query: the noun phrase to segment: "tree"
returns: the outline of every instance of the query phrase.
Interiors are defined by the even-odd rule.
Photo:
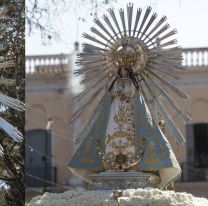
[[[5,189],[0,189],[5,201],[5,205],[10,205],[9,203],[16,205],[24,205],[24,139],[22,134],[24,134],[24,106],[23,102],[25,98],[25,25],[24,16],[25,6],[23,0],[12,0],[14,1],[5,0],[0,2],[0,29],[1,27],[0,36],[0,83],[1,91],[4,95],[0,93],[0,103],[1,117],[5,119],[0,121],[0,143],[1,151],[0,162],[1,166],[0,173],[0,180],[4,181],[6,186]]]
[[[73,12],[79,21],[86,21],[85,17],[86,18],[84,14],[80,14],[80,9],[85,8],[89,11],[90,15],[96,17],[98,12],[99,12],[99,8],[103,8],[105,5],[109,5],[117,1],[115,0],[79,0],[75,1],[71,0],[49,0],[45,1],[35,0],[27,0],[26,13],[26,21],[27,31],[28,35],[32,35],[33,31],[38,30],[40,33],[43,44],[47,44],[48,40],[55,39],[55,40],[59,39],[60,30],[59,32],[54,25],[54,21],[57,17],[59,19],[63,12]]]

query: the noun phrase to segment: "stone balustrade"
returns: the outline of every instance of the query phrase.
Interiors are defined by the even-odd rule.
[[[38,74],[50,73],[54,73],[67,72],[68,69],[71,64],[71,55],[67,54],[62,54],[58,55],[42,55],[26,56],[26,74],[35,74],[40,73]]]
[[[184,48],[182,53],[183,57],[183,66],[192,67],[197,67],[208,66],[208,47],[203,47],[205,48]]]
[[[45,73],[53,73],[66,72],[69,67],[68,68],[69,63],[70,65],[72,64],[71,55],[69,54],[61,54],[59,55],[44,55],[26,56],[26,74],[35,74],[40,73],[38,74]],[[201,67],[208,66],[208,47],[204,47],[206,48],[184,48],[182,52],[183,58],[183,60],[182,65],[188,67]]]

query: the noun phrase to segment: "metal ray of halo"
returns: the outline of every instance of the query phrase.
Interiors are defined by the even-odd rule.
[[[142,10],[140,7],[139,9],[137,9],[136,17],[133,31],[133,36],[135,36],[136,31],[138,24],[139,21],[141,16]]]
[[[82,69],[78,69],[74,71],[74,74],[79,74],[77,75],[84,74],[96,71],[97,70],[102,70],[106,68],[106,64],[100,64],[102,65],[93,66],[93,68],[91,67]]]
[[[109,39],[108,39],[99,31],[94,27],[92,27],[90,28],[91,32],[92,32],[103,39],[108,43],[109,41]]]
[[[89,59],[83,58],[79,58],[81,59],[76,59],[78,60],[74,63],[77,65],[83,65],[92,64],[90,63],[94,64],[100,62],[106,62],[106,59],[102,58]]]
[[[146,36],[143,41],[147,40],[146,39],[150,37],[150,35],[154,33],[167,19],[167,17],[165,16],[163,16],[156,25],[152,28],[148,34],[146,34]]]
[[[127,11],[128,25],[129,36],[131,36],[131,28],[132,22],[133,8],[133,4],[129,3],[128,5],[127,3]]]
[[[168,72],[169,71],[165,71],[155,67],[151,66],[150,67],[150,68],[147,68],[147,71],[151,70],[149,69],[151,68],[158,71],[160,72],[158,73],[161,73],[165,75],[170,78],[175,79],[173,80],[178,80],[179,78],[179,77],[173,74]]]
[[[186,68],[185,67],[180,65],[174,64],[171,62],[170,61],[166,62],[160,60],[154,59],[152,62],[152,63],[156,63],[154,64],[165,66],[171,68],[175,70],[177,70],[181,71],[182,70],[186,70]]]
[[[99,57],[95,58],[78,58],[76,62],[75,63],[75,64],[82,65],[82,63],[86,63],[84,62],[88,63],[93,62],[91,63],[98,61],[106,61],[106,58],[105,57],[101,58],[103,57]]]
[[[85,65],[92,64],[92,65],[96,63],[102,62],[106,62],[106,60],[104,59],[88,60],[83,60],[82,58],[82,61],[78,61],[74,63],[79,66],[80,65]]]
[[[119,11],[120,17],[122,24],[123,28],[124,36],[126,36],[126,26],[125,22],[124,9],[121,8]]]
[[[156,58],[158,59],[153,59],[152,62],[153,62],[164,63],[162,62],[172,65],[180,65],[182,60],[181,56],[179,56],[174,58],[159,56],[161,57]]]
[[[88,53],[83,54],[77,55],[77,60],[81,59],[79,60],[86,60],[84,59],[88,60],[92,60],[91,59],[93,60],[98,59],[106,59],[107,57],[107,55],[103,54],[96,54],[92,55]]]
[[[115,39],[108,31],[105,27],[100,21],[99,19],[95,18],[94,21],[108,36],[115,41]]]
[[[160,48],[155,48],[150,51],[149,50],[149,54],[163,55],[163,54],[177,52],[178,53],[182,51],[182,48],[178,46],[176,47],[174,47],[170,49],[165,49],[161,50]]]
[[[103,84],[99,87],[100,88],[96,90],[92,95],[88,101],[83,105],[72,115],[71,122],[75,121],[78,117],[79,118],[82,113],[86,110],[93,101],[100,93],[105,87],[106,85],[107,84]]]
[[[170,72],[175,72],[176,70],[176,68],[175,67],[171,67],[166,65],[161,65],[153,63],[148,67],[153,68],[159,70]]]
[[[83,71],[75,70],[74,73],[76,75],[80,75],[89,73],[97,71],[101,71],[105,69],[105,66],[99,65],[95,68],[92,68],[90,67],[86,69]]]
[[[74,97],[73,102],[74,104],[78,102],[87,94],[89,90],[87,89],[84,90],[76,96]]]
[[[106,49],[95,46],[87,43],[82,43],[82,47],[95,50],[106,52]]]
[[[98,84],[105,80],[108,80],[106,79],[108,74],[104,74],[103,76],[96,81],[93,85],[87,86],[86,85],[86,89],[74,98],[74,102],[78,102],[85,96],[87,95],[85,94],[88,94],[90,90],[91,89],[95,88]]]
[[[168,52],[158,53],[157,55],[157,59],[159,59],[163,58],[161,59],[165,58],[170,59],[170,56],[177,58],[181,58],[181,61],[184,59],[180,57],[182,57],[181,53],[180,53],[177,51],[171,51],[173,52]],[[167,49],[163,49],[161,50],[165,50]]]
[[[103,18],[106,23],[114,34],[114,35],[118,37],[118,35],[114,29],[108,17],[106,16],[108,15],[103,15]]]
[[[105,97],[103,97],[100,102],[96,107],[92,114],[91,115],[88,122],[84,124],[82,128],[81,128],[79,133],[76,135],[75,140],[76,141],[75,144],[81,143],[80,142],[80,140],[84,141],[85,138],[88,133],[88,132],[91,128],[94,122],[95,122],[101,111],[101,109],[103,105],[103,98]]]
[[[173,29],[173,30],[161,37],[159,37],[159,41],[162,41],[176,34],[177,34],[177,30],[175,29]]]
[[[160,48],[166,47],[172,45],[173,45],[178,43],[176,39],[172,40],[171,40],[167,42],[160,45]]]
[[[146,10],[143,18],[139,29],[137,33],[137,38],[139,36],[142,29],[150,13],[152,9],[151,7],[147,7],[147,9]]]
[[[79,85],[82,85],[90,81],[91,80],[92,80],[98,77],[107,71],[105,70],[101,71],[103,72],[98,71],[94,71],[94,73],[89,76],[85,76],[79,83],[81,84]]]
[[[86,136],[93,125],[94,121],[95,122],[101,111],[103,103],[102,103],[98,105],[97,106],[90,117],[88,122],[84,125],[83,126],[80,131],[76,136],[74,140],[76,145],[77,144],[78,144],[85,140]]]
[[[184,59],[183,58],[181,55],[175,56],[161,56],[163,55],[160,56],[156,59],[164,61],[163,60],[169,61],[173,61],[180,62]]]
[[[92,57],[97,57],[101,56],[99,57],[107,56],[107,53],[103,52],[92,52],[94,53],[90,52],[86,52],[88,53],[81,53],[77,54],[77,57],[81,58],[82,57],[87,57],[92,58],[90,57],[94,58]]]
[[[172,107],[175,111],[178,115],[179,113],[179,115],[184,122],[188,122],[191,119],[189,115],[174,101],[166,91],[165,89],[164,89],[151,78],[151,76],[148,76],[148,79],[152,80],[150,81],[154,87],[156,87],[157,90],[162,94]]]
[[[146,92],[145,94],[144,88],[141,83],[140,81],[139,84],[140,92],[141,92],[144,99],[146,103],[151,114],[152,118],[154,124],[157,125],[156,116],[154,111],[152,107],[152,104],[151,103],[147,97]]]
[[[144,43],[148,44],[150,42],[151,42],[164,32],[168,29],[170,28],[169,24],[165,24],[164,26],[151,37],[147,40],[148,41]]]
[[[109,81],[108,85],[107,86],[107,87],[108,92],[111,85],[112,85],[113,81],[116,81],[114,80],[118,77],[112,77]]]
[[[83,33],[82,36],[83,37],[87,39],[97,43],[103,46],[108,47],[110,46],[97,39],[86,33]]]
[[[144,78],[144,82],[149,92],[154,99],[156,103],[159,108],[160,111],[163,116],[163,119],[164,117],[166,123],[169,128],[169,130],[172,134],[172,136],[175,140],[177,144],[185,143],[186,141],[185,139],[177,127],[172,119],[168,114],[168,113],[165,109],[161,101],[156,97],[155,96],[146,80]]]
[[[102,56],[98,55],[100,56],[87,56],[77,57],[77,61],[87,61],[102,60],[106,60],[106,56]]]
[[[86,63],[82,65],[85,65],[89,67],[87,68],[85,67],[81,69],[78,69],[78,71],[83,72],[83,71],[86,72],[84,71],[88,72],[88,70],[92,70],[100,67],[104,67],[107,66],[107,63],[104,61],[101,62],[99,61],[95,62],[90,62],[86,64]],[[100,63],[102,64],[97,64]]]
[[[171,83],[164,79],[159,76],[152,71],[149,71],[149,73],[150,73],[154,76],[161,82],[163,83],[175,93],[179,96],[185,100],[188,100],[189,98],[189,96],[187,94],[177,87],[171,84]]]
[[[95,56],[93,57],[88,57],[90,58],[84,57],[78,57],[76,63],[75,61],[76,66],[77,64],[82,65],[86,63],[87,64],[91,63],[90,62],[94,63],[95,62],[102,61],[100,62],[106,61],[106,57],[104,55],[103,57],[99,56]]]
[[[108,10],[110,14],[110,15],[114,22],[119,32],[120,36],[122,36],[122,33],[120,28],[116,17],[113,9],[112,8]]]
[[[142,39],[142,38],[145,34],[154,21],[156,19],[157,15],[156,13],[153,13],[151,17],[144,30],[143,30],[140,38]]]
[[[92,88],[96,88],[97,85],[104,80],[107,79],[108,74],[102,73],[102,75],[94,84],[90,85],[86,85],[85,88],[88,89]]]
[[[163,66],[160,68],[162,69],[173,72],[174,71],[180,71],[184,69],[178,68],[176,67],[180,64],[179,61],[174,61],[166,60],[168,61],[155,60],[161,62],[157,64],[156,64],[159,68],[162,64]],[[153,66],[155,66],[155,64],[154,64],[155,62],[153,62]]]
[[[157,59],[153,59],[155,60],[167,62],[170,62],[170,64],[173,64],[173,62],[176,62],[176,64],[181,64],[181,62],[183,59],[184,58],[180,55],[177,55],[176,57],[176,55],[171,57],[169,56],[164,56],[163,55],[159,56]]]

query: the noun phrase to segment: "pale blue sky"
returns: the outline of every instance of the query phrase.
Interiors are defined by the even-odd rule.
[[[145,9],[149,5],[153,7],[153,11],[157,12],[159,17],[166,15],[168,18],[168,22],[172,28],[176,28],[178,31],[177,38],[179,42],[182,47],[208,47],[208,0],[141,0],[134,0],[130,1],[122,0],[120,1],[118,0],[119,3],[114,4],[116,9],[122,8],[126,8],[126,4],[130,2],[134,3],[135,8],[139,7]],[[43,54],[48,54],[71,53],[74,48],[74,43],[77,39],[80,42],[84,41],[80,35],[84,32],[90,33],[89,28],[94,25],[90,16],[86,16],[88,21],[84,23],[78,21],[70,9],[69,11],[63,14],[60,19],[58,19],[54,22],[60,32],[60,36],[63,41],[59,42],[52,42],[52,44],[47,46],[43,46],[41,42],[39,34],[36,32],[31,36],[26,38],[26,55]],[[99,15],[106,13],[104,8],[99,8]],[[86,13],[86,10],[83,8],[79,13]]]

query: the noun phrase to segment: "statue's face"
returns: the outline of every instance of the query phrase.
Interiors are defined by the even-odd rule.
[[[127,77],[127,70],[123,68],[122,67],[121,72],[122,77]]]

